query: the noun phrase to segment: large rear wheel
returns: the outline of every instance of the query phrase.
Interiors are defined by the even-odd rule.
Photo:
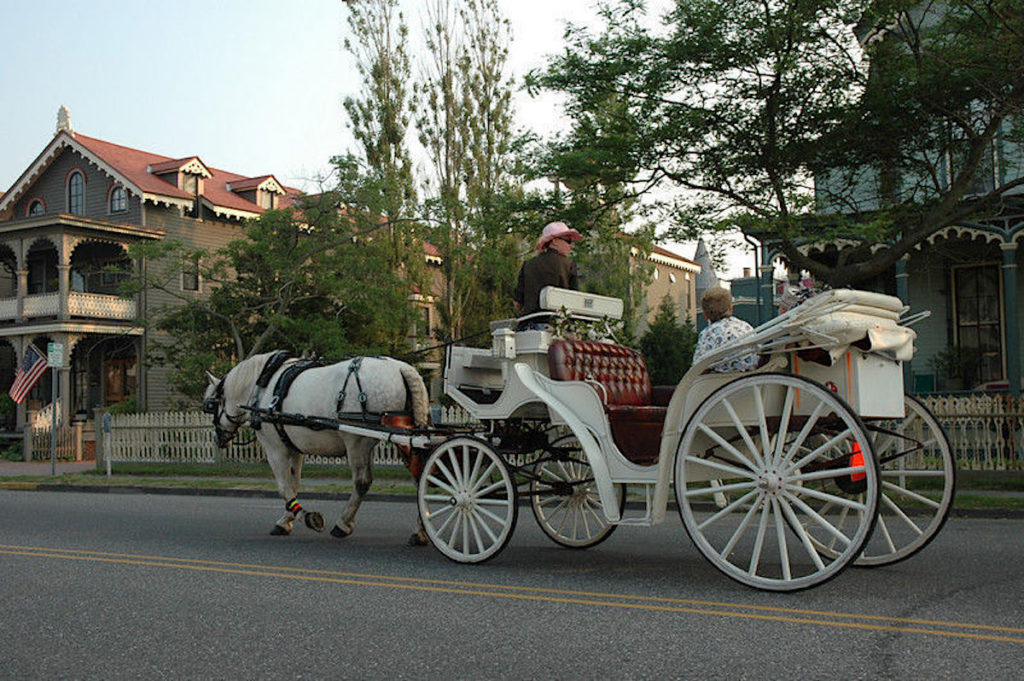
[[[716,390],[698,407],[685,428],[676,456],[674,474],[676,497],[685,528],[699,550],[724,574],[751,587],[775,591],[794,591],[827,582],[859,556],[873,529],[879,499],[880,477],[870,436],[861,420],[845,402],[819,384],[795,375],[764,373],[741,377]],[[828,552],[820,551],[821,536],[833,546]]]

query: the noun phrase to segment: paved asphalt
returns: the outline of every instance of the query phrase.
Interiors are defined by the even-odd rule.
[[[14,679],[202,678],[207,679],[575,679],[1017,679],[1024,654],[1024,524],[1014,520],[953,518],[927,550],[905,562],[878,569],[851,569],[816,589],[788,595],[757,592],[726,579],[699,555],[674,517],[656,528],[621,528],[600,546],[581,552],[558,548],[542,535],[525,508],[509,548],[488,564],[467,567],[449,562],[432,549],[404,545],[417,513],[409,501],[368,501],[361,510],[355,534],[344,541],[298,528],[292,537],[272,537],[267,533],[282,507],[277,499],[159,494],[92,494],[0,489],[0,610],[6,633],[0,652],[0,677]],[[307,504],[334,519],[339,504],[319,501]]]

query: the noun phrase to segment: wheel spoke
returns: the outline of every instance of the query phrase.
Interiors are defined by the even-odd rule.
[[[751,556],[748,568],[748,574],[755,577],[764,546],[764,542],[767,531],[767,527],[768,517],[771,512],[770,505],[765,502],[762,506],[762,510],[754,545]],[[726,561],[728,562],[728,556],[723,556]]]
[[[772,455],[772,461],[777,465],[782,459],[782,455],[783,445],[787,435],[792,411],[794,396],[794,391],[792,386],[787,386],[786,394],[779,426],[776,436],[776,441],[774,451]]]
[[[901,519],[919,535],[923,533],[923,532],[912,519],[904,513],[902,509],[889,498],[883,494],[883,504],[887,506],[895,515]]]
[[[864,502],[837,496],[809,488],[805,486],[795,486],[786,484],[784,490],[799,495],[808,496],[823,501],[829,502],[861,512],[867,511],[867,506]]]
[[[818,447],[813,450],[798,461],[787,466],[783,471],[788,474],[801,468],[811,461],[830,449],[851,434],[850,427],[846,429]],[[859,467],[857,472],[860,472]]]
[[[791,443],[783,461],[791,461],[799,451],[806,439],[816,426],[819,419],[826,406],[825,402],[819,402],[808,418],[795,440]]]
[[[730,514],[733,510],[749,500],[753,496],[758,495],[758,490],[754,489],[726,506],[708,518],[698,525],[698,529],[704,530],[707,527],[723,517]]]
[[[488,482],[491,478],[491,473],[496,469],[498,465],[496,461],[491,461],[487,469],[478,477],[474,480],[472,486],[468,486],[468,490],[471,495],[481,495],[486,492],[478,492],[478,488],[482,485]]]
[[[455,489],[451,486],[442,481],[433,475],[428,475],[427,480],[436,486],[449,493],[450,496],[456,494]]]
[[[772,497],[771,502],[773,515],[775,520],[776,538],[783,575],[783,579],[787,581],[792,580],[792,575],[789,557],[789,553],[785,533],[785,523],[778,499]]]
[[[938,508],[942,505],[940,503],[922,495],[911,491],[905,488],[892,483],[883,481],[883,493],[887,492],[911,499],[932,508]]]
[[[683,495],[687,498],[691,498],[705,496],[712,494],[726,493],[736,491],[742,491],[754,488],[756,483],[753,480],[748,482],[742,482],[725,485],[713,486],[691,489],[687,489]]]
[[[753,470],[757,467],[752,463],[735,447],[730,443],[724,439],[715,431],[704,424],[700,422],[698,428],[718,443],[720,446],[731,454],[749,469]]]
[[[490,518],[494,520],[496,523],[503,524],[507,521],[504,518],[481,506],[476,507],[477,512]],[[505,504],[506,508],[509,504]]]
[[[843,534],[840,529],[834,526],[797,496],[787,491],[783,495],[801,510],[805,514],[809,516],[816,524],[824,529],[837,539],[849,546],[851,542],[850,538]],[[801,534],[804,534],[803,529],[801,525]]]
[[[728,556],[732,551],[736,544],[741,538],[745,532],[748,525],[761,506],[761,497],[759,497],[751,506],[733,533],[729,541],[723,549],[720,555]]]
[[[781,508],[784,515],[789,519],[790,525],[794,533],[798,536],[808,555],[819,571],[825,570],[825,566],[821,559],[821,557],[815,549],[809,537],[792,508],[783,498],[776,501]]]
[[[724,463],[709,459],[705,459],[697,456],[687,455],[685,461],[698,463],[730,474],[736,477],[746,478],[752,480],[756,479],[756,474],[751,470],[738,468]]]
[[[757,447],[750,436],[746,427],[737,414],[728,398],[723,398],[722,402],[730,417],[737,431],[745,443],[753,459],[758,467],[764,466],[764,462]]]
[[[876,526],[876,532],[880,531],[881,533],[889,553],[896,553],[897,548],[889,531],[887,522],[883,514],[879,514]]]
[[[849,476],[857,474],[865,475],[865,465],[859,466],[848,466],[839,468],[822,470],[806,473],[802,473],[789,476],[789,480],[795,482],[807,482],[815,480],[830,479]]]

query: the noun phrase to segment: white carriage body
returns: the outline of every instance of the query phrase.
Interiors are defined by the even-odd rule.
[[[484,422],[519,417],[539,418],[571,428],[592,468],[607,521],[625,524],[656,524],[665,518],[676,452],[691,415],[710,394],[744,374],[708,372],[716,364],[752,351],[770,357],[756,372],[779,371],[796,374],[825,385],[864,418],[902,417],[904,408],[902,362],[912,357],[915,333],[898,322],[905,309],[900,300],[882,294],[852,290],[833,290],[820,295],[755,329],[751,335],[705,356],[691,368],[676,387],[666,413],[656,464],[643,466],[627,459],[615,444],[598,382],[549,379],[547,351],[554,340],[548,330],[513,331],[513,319],[492,324],[493,343],[490,349],[451,347],[447,365],[444,392],[476,418]],[[545,289],[541,296],[552,312],[560,309],[586,317],[621,315],[621,300],[556,289]],[[623,519],[614,502],[614,485],[624,483],[649,486],[647,510],[643,517]],[[765,391],[763,410],[781,412],[785,390]],[[710,479],[717,475],[713,469],[702,471],[697,463],[687,473],[697,479]],[[752,405],[734,404],[740,420],[750,424]],[[797,351],[819,350],[815,359],[801,359]],[[793,413],[805,414],[798,391]]]

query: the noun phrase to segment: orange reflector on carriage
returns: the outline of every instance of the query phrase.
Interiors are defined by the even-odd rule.
[[[863,468],[865,465],[865,460],[858,442],[854,442],[852,448],[852,453],[850,459],[850,467],[857,468]],[[867,475],[864,473],[851,473],[850,477],[851,481],[858,482],[864,480]]]

